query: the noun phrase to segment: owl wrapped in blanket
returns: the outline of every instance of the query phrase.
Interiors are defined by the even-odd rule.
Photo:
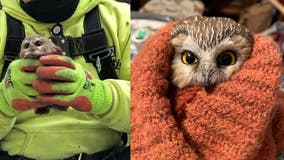
[[[275,160],[284,148],[284,93],[280,89],[280,79],[282,64],[281,54],[271,40],[260,35],[251,33],[243,27],[229,19],[221,18],[191,17],[171,22],[156,32],[144,45],[131,65],[131,159],[136,160],[225,160]],[[203,30],[201,34],[195,33],[199,30]],[[211,26],[211,31],[204,26]]]

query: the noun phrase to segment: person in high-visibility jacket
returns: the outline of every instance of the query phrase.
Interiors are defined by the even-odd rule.
[[[84,32],[84,17],[89,11],[98,6],[100,23],[106,34],[108,45],[113,47],[115,51],[113,56],[116,62],[120,62],[120,66],[115,69],[118,79],[110,79],[100,80],[96,69],[92,63],[87,63],[83,55],[72,58],[67,56],[57,55],[42,56],[39,60],[31,59],[18,59],[11,62],[3,79],[0,84],[0,158],[6,156],[12,159],[16,156],[26,157],[32,159],[42,160],[64,159],[83,154],[87,156],[98,153],[118,147],[123,147],[124,143],[122,135],[130,132],[130,58],[130,8],[129,4],[111,0],[5,0],[1,0],[2,8],[0,12],[0,69],[3,68],[4,55],[7,33],[7,14],[22,22],[24,30],[26,36],[37,34],[49,38],[52,34],[50,29],[58,23],[63,27],[63,36],[80,37]],[[53,108],[48,114],[36,114],[35,110],[52,104],[66,107],[66,111],[59,111]],[[104,156],[110,156],[106,152]]]

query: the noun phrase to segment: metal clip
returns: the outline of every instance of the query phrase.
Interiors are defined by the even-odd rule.
[[[63,55],[70,56],[69,47],[68,39],[64,36],[62,35],[53,35],[55,36],[50,36],[51,41],[62,49],[63,49],[63,53],[64,51]]]

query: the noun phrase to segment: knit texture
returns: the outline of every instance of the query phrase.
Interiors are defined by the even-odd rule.
[[[283,93],[278,92],[280,83],[280,71],[281,57],[278,51],[271,41],[259,35],[254,35],[254,45],[252,55],[244,64],[241,69],[233,74],[230,80],[219,84],[209,93],[200,87],[189,87],[179,90],[171,86],[169,81],[170,71],[170,61],[173,55],[173,49],[170,43],[170,33],[176,22],[172,22],[160,30],[148,40],[131,65],[131,160],[198,160],[202,159],[211,160],[226,160],[230,159],[243,160],[274,160],[277,153],[284,147],[284,109],[283,105],[284,98],[277,98],[277,95],[284,97]]]

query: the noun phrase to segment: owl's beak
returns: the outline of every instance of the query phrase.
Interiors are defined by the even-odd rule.
[[[210,88],[214,85],[211,80],[212,79],[212,75],[213,75],[216,68],[214,65],[210,64],[205,64],[201,66],[201,72],[204,79],[203,83],[203,87],[204,86],[206,91],[210,90]]]
[[[34,52],[36,49],[36,47],[32,46],[28,49],[32,52]]]
[[[210,80],[211,75],[210,74],[206,74],[205,76],[204,74],[205,81],[204,82],[204,86],[206,91],[210,90],[211,85]]]

